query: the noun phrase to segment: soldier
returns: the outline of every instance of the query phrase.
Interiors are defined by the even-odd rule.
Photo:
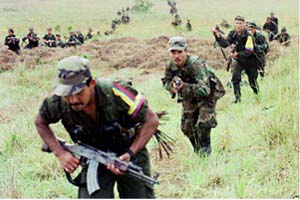
[[[235,25],[235,30],[230,31],[226,39],[222,37],[220,33],[215,29],[212,30],[216,40],[221,47],[225,48],[229,46],[234,46],[233,50],[230,55],[230,57],[233,61],[233,72],[231,81],[233,85],[234,91],[235,99],[234,103],[237,103],[241,101],[241,94],[240,87],[241,77],[242,71],[246,70],[245,71],[248,77],[250,85],[254,93],[254,94],[258,94],[259,90],[257,80],[258,75],[257,66],[257,60],[254,53],[254,48],[253,37],[246,29],[244,24],[245,22],[244,18],[240,16],[236,16],[234,21]]]
[[[211,128],[217,127],[215,108],[217,100],[225,94],[225,91],[221,82],[211,70],[206,62],[197,56],[192,56],[188,54],[186,38],[177,36],[170,39],[168,43],[171,59],[168,64],[165,71],[165,75],[162,79],[164,87],[169,91],[173,99],[177,93],[178,103],[182,101],[183,111],[182,109],[181,128],[182,132],[187,136],[193,146],[195,152],[204,155],[211,153],[210,136]]]
[[[270,15],[271,20],[276,23],[277,27],[278,25],[278,18],[275,17],[273,12],[271,12]]]
[[[52,33],[52,28],[49,28],[47,29],[48,33],[43,37],[44,43],[45,45],[49,47],[55,47],[57,46],[56,41],[55,35],[53,34]]]
[[[278,32],[278,27],[276,23],[272,21],[270,17],[267,17],[267,20],[263,26],[263,30],[268,33],[269,42],[273,41],[274,37]]]
[[[81,44],[84,44],[84,37],[82,33],[80,32],[82,31],[77,30],[76,38],[80,41]]]
[[[181,25],[182,22],[179,15],[177,14],[175,15],[175,19],[171,24],[172,26],[176,26]]]
[[[281,33],[274,37],[276,38],[273,39],[278,40],[279,43],[283,46],[289,46],[290,42],[290,37],[288,33],[287,32],[286,28],[284,26],[281,30]]]
[[[70,36],[66,44],[66,45],[70,47],[71,46],[77,47],[75,46],[80,45],[82,44],[77,38],[73,30],[72,32],[71,30],[70,35]]]
[[[188,31],[192,31],[192,26],[189,19],[188,21],[187,19],[187,22],[186,27]]]
[[[8,28],[8,36],[6,36],[4,44],[8,46],[9,50],[13,51],[14,52],[19,55],[20,53],[20,48],[19,44],[20,40],[15,36],[17,35],[14,35],[14,31],[11,27],[9,30]]]
[[[125,24],[129,23],[130,19],[131,18],[127,15],[129,14],[123,14],[121,18],[121,22],[124,24]]]
[[[119,159],[126,161],[134,161],[137,165],[141,166],[146,175],[150,175],[150,164],[148,151],[145,146],[157,129],[159,123],[157,115],[151,110],[146,99],[136,90],[129,84],[104,78],[98,79],[93,78],[89,69],[89,64],[88,60],[77,56],[71,56],[60,61],[57,66],[57,83],[54,89],[54,95],[45,99],[40,108],[35,120],[35,124],[38,132],[41,137],[58,159],[63,169],[69,173],[73,173],[79,165],[79,160],[60,146],[56,139],[52,130],[49,125],[61,121],[73,141],[83,143],[103,151],[116,153]],[[114,198],[114,185],[117,181],[119,196],[121,198],[154,198],[154,191],[139,181],[124,176],[122,172],[115,168],[114,164],[110,164],[107,168],[100,164],[98,169],[99,173],[99,177],[100,189],[90,195],[88,194],[86,182],[87,170],[87,166],[83,166],[83,168],[77,179],[79,183],[78,198]],[[140,131],[130,134],[121,133],[120,128],[130,128],[139,123],[143,124]]]
[[[88,32],[86,36],[86,39],[90,39],[93,38],[93,34],[94,36],[92,28],[90,28],[89,27]]]
[[[66,46],[66,44],[62,41],[61,36],[60,34],[56,34],[57,44],[58,47],[65,48]]]
[[[23,37],[22,40],[24,42],[26,42],[27,39],[28,43],[24,48],[25,49],[31,49],[39,46],[39,42],[40,38],[37,33],[34,33],[34,31],[32,27],[29,28],[29,34],[28,32],[27,36]]]
[[[258,67],[259,73],[261,77],[264,77],[264,68],[266,63],[266,59],[265,57],[268,51],[269,47],[269,46],[265,38],[265,37],[260,31],[256,30],[257,27],[255,23],[253,22],[248,22],[247,27],[248,31],[251,32],[254,38],[255,53],[258,61]]]

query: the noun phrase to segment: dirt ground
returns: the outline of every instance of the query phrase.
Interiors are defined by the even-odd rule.
[[[148,70],[155,69],[163,69],[165,66],[169,58],[169,54],[167,51],[167,43],[170,37],[163,36],[159,36],[161,37],[143,40],[129,37],[115,39],[108,41],[93,40],[81,46],[68,48],[54,48],[40,47],[30,50],[24,48],[19,56],[8,50],[6,46],[0,45],[0,72],[3,71],[12,69],[22,64],[29,68],[33,68],[37,65],[44,64],[50,64],[54,61],[57,61],[67,56],[76,55],[86,56],[95,65],[101,67],[113,67],[117,69],[126,67],[143,68]],[[213,40],[202,40],[195,37],[189,37],[188,40],[189,47],[188,48],[191,54],[198,55],[207,61],[209,65],[215,68],[226,68],[226,62],[221,52],[220,47],[214,47]],[[268,60],[273,60],[279,56],[278,44],[274,42],[270,44],[271,50],[268,55]],[[224,50],[227,56],[229,54],[229,48]]]

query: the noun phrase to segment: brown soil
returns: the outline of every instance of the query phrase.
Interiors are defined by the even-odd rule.
[[[33,68],[37,65],[42,64],[49,64],[71,55],[79,55],[88,57],[92,63],[100,67],[113,67],[117,69],[127,67],[150,69],[163,69],[169,58],[169,54],[167,51],[167,43],[170,37],[163,36],[156,38],[143,40],[130,37],[115,39],[108,41],[95,40],[76,48],[67,48],[63,49],[59,48],[52,48],[40,47],[30,50],[26,49],[22,50],[22,54],[19,56],[8,50],[6,46],[0,45],[0,71],[10,70],[22,63],[26,65],[29,68]],[[226,63],[219,47],[214,48],[213,41],[211,40],[204,40],[194,37],[188,38],[189,50],[191,54],[198,55],[207,61],[209,65],[215,68],[225,68]],[[268,60],[275,60],[279,55],[279,44],[273,42],[270,47],[271,51],[268,56]],[[225,49],[226,55],[229,55],[229,50]]]

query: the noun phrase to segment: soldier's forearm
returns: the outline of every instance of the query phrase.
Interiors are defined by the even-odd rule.
[[[130,148],[133,152],[135,154],[140,150],[145,147],[148,142],[156,131],[159,124],[159,120],[156,114],[149,108],[148,109],[146,115],[145,123],[143,125],[140,131],[138,132],[134,141]]]
[[[58,142],[53,132],[49,126],[49,124],[44,121],[42,117],[38,114],[35,120],[35,125],[38,132],[43,141],[45,142],[54,154],[58,157],[65,151]]]

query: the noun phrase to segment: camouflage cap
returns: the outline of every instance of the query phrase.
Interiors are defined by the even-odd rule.
[[[57,75],[57,80],[56,84],[54,88],[54,94],[55,94],[59,96],[67,96],[74,95],[78,93],[83,89],[86,84],[87,80],[92,77],[89,68],[89,62],[87,59],[77,56],[72,56],[64,59],[60,61],[57,65],[58,74]]]
[[[176,36],[171,38],[170,39],[168,43],[169,47],[168,51],[176,50],[179,51],[184,51],[187,47],[187,42],[185,38],[180,36]]]
[[[283,27],[281,30],[281,32],[283,32],[287,31],[286,27]]]
[[[245,18],[241,16],[236,16],[234,19],[234,20],[245,21]]]

